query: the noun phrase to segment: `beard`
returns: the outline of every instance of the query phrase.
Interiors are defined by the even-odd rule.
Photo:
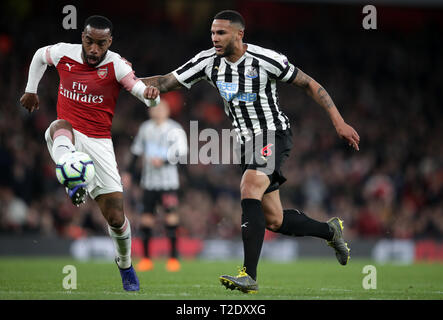
[[[100,64],[103,60],[106,55],[107,51],[104,52],[102,56],[98,57],[99,56],[87,55],[87,54],[83,46],[82,47],[82,51],[85,63],[89,66],[92,67],[94,67]],[[96,61],[97,62],[91,63],[89,63],[89,59]]]
[[[220,56],[223,57],[229,56],[233,54],[234,52],[234,42],[232,41],[233,42],[229,42],[226,47],[224,51]]]

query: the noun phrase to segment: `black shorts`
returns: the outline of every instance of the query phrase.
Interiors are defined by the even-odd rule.
[[[178,196],[175,190],[162,191],[164,190],[144,190],[143,197],[143,213],[150,213],[155,214],[156,212],[157,204],[163,207],[165,213],[169,213],[175,211],[178,206]]]
[[[237,152],[241,152],[241,165],[242,175],[247,169],[258,170],[266,174],[270,180],[270,184],[264,193],[269,193],[276,190],[287,180],[283,175],[281,168],[286,160],[289,156],[293,145],[291,128],[283,131],[269,131],[266,133],[255,136],[252,142],[242,144],[237,150]]]

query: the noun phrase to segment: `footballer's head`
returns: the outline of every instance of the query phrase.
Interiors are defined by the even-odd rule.
[[[112,36],[113,26],[111,21],[104,16],[94,15],[87,18],[84,25],[84,29],[82,33],[82,49],[84,61],[90,66],[94,67],[98,65],[104,58],[112,42]]]
[[[241,14],[236,11],[232,10],[225,10],[216,14],[213,21],[211,28],[211,38],[215,49],[218,56],[229,56],[233,54],[237,44],[241,44],[243,39],[245,26],[245,22]]]
[[[170,112],[169,105],[165,100],[161,100],[161,101],[157,106],[150,108],[148,108],[148,112],[151,119],[157,123],[162,123],[168,119]]]

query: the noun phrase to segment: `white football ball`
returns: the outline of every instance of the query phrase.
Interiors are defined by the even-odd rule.
[[[88,184],[94,178],[95,172],[95,168],[92,160],[88,154],[78,151],[70,152],[65,154],[61,157],[56,165],[56,174],[58,181],[66,187],[70,189],[74,187],[79,184]]]

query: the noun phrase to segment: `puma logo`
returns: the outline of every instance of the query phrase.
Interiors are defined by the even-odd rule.
[[[242,227],[246,228],[248,223],[249,222],[244,222],[246,223],[241,224],[241,228],[244,228]]]
[[[69,71],[71,71],[71,68],[75,65],[71,65],[67,63],[64,64],[69,68]]]

